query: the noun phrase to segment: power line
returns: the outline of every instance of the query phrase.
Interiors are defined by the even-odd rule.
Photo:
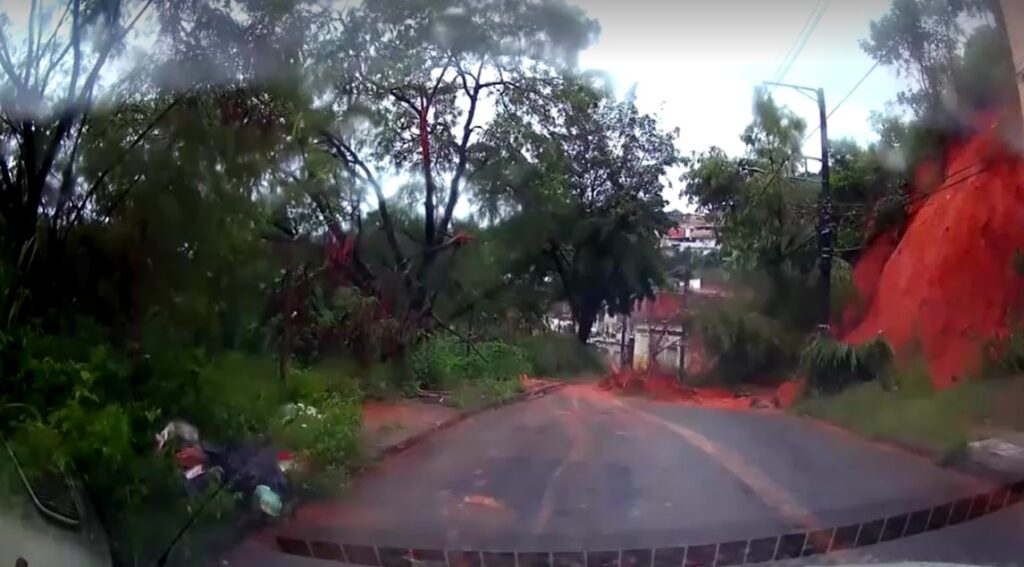
[[[822,18],[828,6],[829,0],[818,0],[817,4],[808,17],[789,50],[784,57],[774,75],[773,81],[778,82],[782,80],[791,68],[806,45]]]
[[[779,76],[778,81],[782,81],[797,60],[822,19],[828,7],[829,0],[824,0],[810,28],[805,34],[795,52],[786,66]]]
[[[809,14],[807,18],[798,33],[792,44],[782,58],[775,72],[772,76],[773,80],[777,82],[788,62],[792,56],[798,43],[807,30],[824,0],[818,0],[818,2]]]

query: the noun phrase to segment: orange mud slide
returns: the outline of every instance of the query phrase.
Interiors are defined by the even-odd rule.
[[[792,405],[800,396],[800,384],[795,381],[787,381],[774,388],[762,388],[750,392],[748,396],[739,397],[734,391],[723,388],[707,387],[686,387],[673,375],[648,372],[636,372],[624,369],[612,372],[600,382],[599,387],[604,390],[642,396],[661,401],[687,403],[704,407],[710,407],[722,409],[750,409],[757,400],[765,403],[762,407],[768,406],[786,408]]]
[[[882,334],[900,355],[918,349],[928,363],[934,385],[942,389],[977,370],[981,360],[981,345],[987,339],[1005,335],[1014,317],[1020,312],[1024,281],[1014,268],[1015,250],[1024,250],[1024,169],[1020,157],[1009,152],[991,124],[976,136],[949,149],[942,183],[927,183],[937,167],[933,164],[921,168],[916,178],[915,192],[922,197],[910,210],[911,217],[901,238],[886,233],[875,239],[863,253],[854,268],[854,278],[861,300],[844,314],[840,327],[848,331],[842,336],[847,342],[860,343]]]

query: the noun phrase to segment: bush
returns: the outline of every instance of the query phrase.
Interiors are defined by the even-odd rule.
[[[274,439],[280,446],[292,448],[311,462],[328,470],[343,471],[361,456],[359,438],[362,417],[360,399],[325,392],[296,403],[294,418],[276,423],[274,427]]]
[[[166,455],[154,456],[154,435],[168,419],[181,418],[196,424],[205,441],[229,443],[270,434],[327,469],[343,471],[358,455],[358,437],[360,426],[359,390],[350,378],[334,379],[318,368],[293,372],[287,389],[278,378],[275,358],[231,353],[209,361],[200,352],[168,348],[129,355],[105,346],[92,346],[92,339],[45,336],[26,330],[2,333],[0,359],[11,385],[33,385],[32,390],[6,389],[0,394],[0,432],[12,442],[29,471],[62,464],[78,474],[104,522],[116,557],[124,564],[151,563],[204,497],[185,495],[180,472]],[[233,529],[239,512],[229,497],[204,512],[174,555],[175,563],[194,564],[210,552],[210,533]],[[293,399],[314,404],[321,419],[297,427],[298,434],[278,427],[281,406]]]
[[[411,357],[410,362],[412,377],[416,384],[423,388],[442,389],[449,389],[466,381],[515,381],[522,374],[532,372],[527,353],[521,348],[498,341],[492,341],[477,343],[471,347],[465,343],[449,337],[434,337],[423,343]]]
[[[591,373],[602,373],[607,369],[602,356],[595,347],[582,344],[575,336],[566,334],[546,333],[530,336],[519,340],[516,344],[525,351],[533,372],[539,377],[568,377]]]
[[[532,371],[526,352],[521,348],[498,341],[479,342],[470,347],[465,343],[449,337],[433,337],[420,345],[410,358],[410,371],[414,383],[421,388],[451,391],[455,402],[462,407],[472,407],[494,400],[505,399],[519,392],[521,388],[519,377]]]
[[[744,310],[731,306],[699,313],[695,321],[696,329],[709,353],[716,360],[709,376],[727,384],[773,382],[779,379],[778,373],[791,364],[794,358],[793,349],[788,334],[780,323],[756,312]]]
[[[801,355],[800,366],[810,390],[817,393],[835,394],[854,384],[878,380],[883,388],[892,388],[891,372],[893,363],[893,350],[881,336],[859,345],[849,345],[821,335],[814,335],[810,340]]]

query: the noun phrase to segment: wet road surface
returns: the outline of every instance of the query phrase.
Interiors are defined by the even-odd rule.
[[[433,436],[358,477],[339,501],[309,505],[271,532],[305,540],[399,547],[539,551],[651,548],[766,537],[904,514],[978,492],[986,485],[975,478],[937,466],[920,457],[867,442],[825,426],[778,413],[719,410],[615,396],[586,384],[570,386],[546,397],[484,413]],[[961,525],[810,561],[937,560],[989,564],[1024,565],[1024,504]],[[268,532],[243,544],[228,555],[228,563],[240,565],[321,565],[327,562],[279,554]]]

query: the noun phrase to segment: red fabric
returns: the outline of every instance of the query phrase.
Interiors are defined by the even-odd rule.
[[[182,468],[187,470],[206,463],[207,457],[204,451],[198,446],[191,446],[179,450],[175,455],[175,462]]]

